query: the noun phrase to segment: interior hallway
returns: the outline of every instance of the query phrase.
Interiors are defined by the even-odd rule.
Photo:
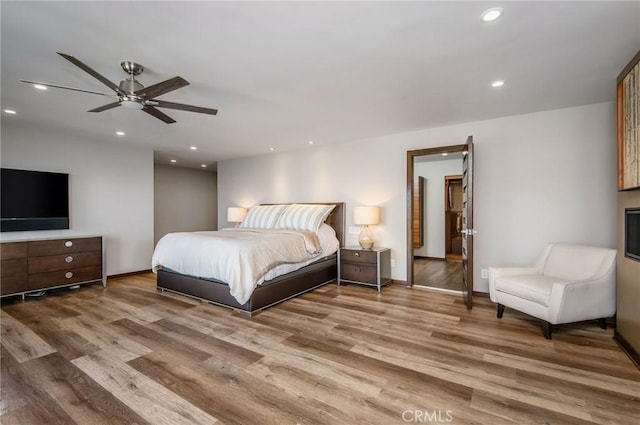
[[[414,257],[414,285],[422,285],[442,289],[462,291],[462,261],[452,261],[420,257]]]

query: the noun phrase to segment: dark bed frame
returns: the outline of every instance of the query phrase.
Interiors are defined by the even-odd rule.
[[[168,291],[200,299],[218,305],[238,310],[250,317],[266,308],[329,283],[337,279],[337,254],[327,258],[257,286],[248,302],[242,305],[237,302],[230,293],[228,285],[223,282],[180,274],[171,270],[162,269],[157,272],[157,289],[163,292]],[[343,202],[317,203],[337,205],[325,222],[334,228],[341,247],[344,247],[345,213],[345,206]]]

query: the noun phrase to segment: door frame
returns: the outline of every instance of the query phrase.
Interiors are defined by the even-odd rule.
[[[407,225],[406,234],[406,250],[407,248],[406,265],[407,275],[406,286],[409,287],[413,286],[414,274],[413,237],[413,204],[414,158],[427,155],[448,153],[467,152],[467,144],[460,145],[455,145],[421,149],[407,151],[407,183],[406,187],[407,205],[407,216],[406,221]]]
[[[473,220],[473,185],[474,151],[473,136],[467,137],[467,152],[463,157],[463,201],[462,222],[463,231],[462,238],[463,297],[468,310],[471,310],[473,305],[473,289],[474,285],[473,264],[473,244],[475,231]]]

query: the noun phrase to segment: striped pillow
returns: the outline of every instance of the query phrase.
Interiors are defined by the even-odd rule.
[[[311,231],[317,233],[320,226],[327,218],[331,212],[335,207],[335,205],[303,204],[291,204],[284,211],[280,217],[275,227],[281,229],[302,230]]]
[[[250,208],[240,226],[242,228],[255,228],[270,229],[274,227],[282,213],[287,207],[287,205],[259,205]]]

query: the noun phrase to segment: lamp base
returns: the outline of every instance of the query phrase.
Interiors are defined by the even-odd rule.
[[[361,228],[361,231],[358,238],[358,242],[360,246],[361,246],[363,250],[371,250],[373,247],[374,243],[372,237],[372,233],[370,229],[367,225],[366,225]]]
[[[362,249],[365,250],[372,250],[373,248],[373,242],[371,241],[367,242],[359,241],[359,243]]]

